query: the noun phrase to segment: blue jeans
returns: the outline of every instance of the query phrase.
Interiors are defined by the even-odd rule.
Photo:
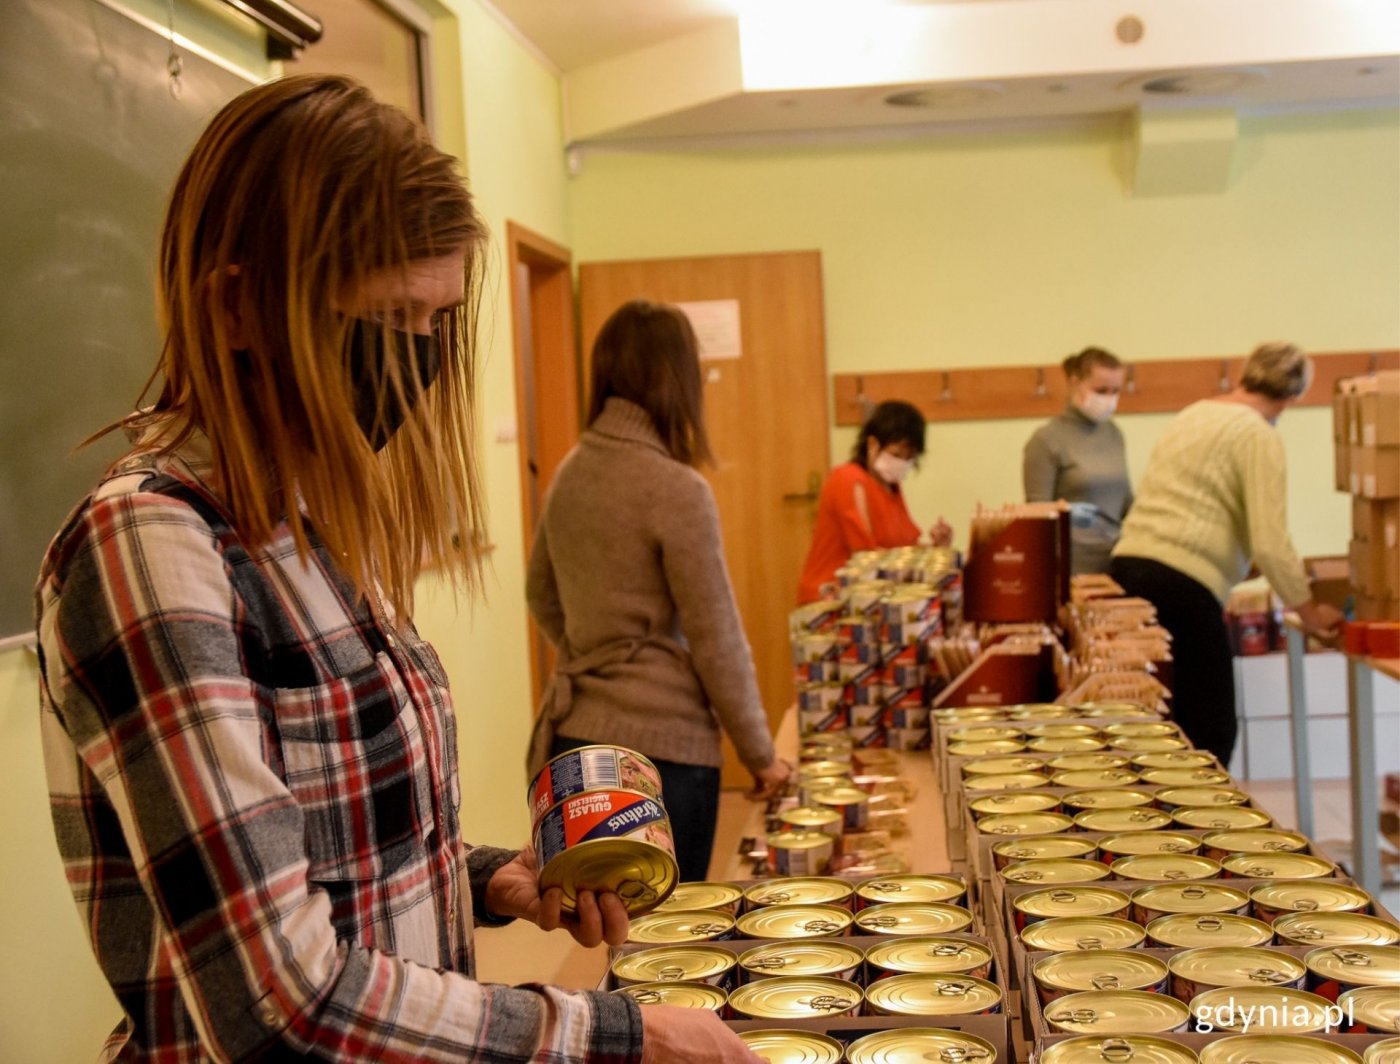
[[[652,758],[662,780],[662,799],[671,823],[682,882],[706,879],[717,822],[721,773],[717,768],[685,764]],[[556,736],[552,742],[551,757],[573,749],[596,744],[594,740],[581,740]]]

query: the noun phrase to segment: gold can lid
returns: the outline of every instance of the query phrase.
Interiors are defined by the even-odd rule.
[[[1400,1064],[1400,1038],[1388,1038],[1379,1042],[1373,1043],[1364,1050],[1363,1058],[1364,1064]]]
[[[1040,1064],[1197,1064],[1198,1058],[1194,1051],[1179,1043],[1143,1035],[1129,1035],[1120,1037],[1082,1036],[1072,1038],[1047,1046],[1039,1058]]]
[[[612,964],[611,969],[615,978],[633,983],[706,981],[730,970],[734,965],[734,953],[719,947],[700,945],[656,947],[619,955]]]
[[[1215,786],[1228,785],[1234,782],[1229,773],[1219,769],[1204,767],[1170,768],[1144,769],[1141,775],[1143,782],[1166,787]]]
[[[1106,745],[1105,740],[1092,736],[1049,736],[1031,739],[1027,743],[1028,750],[1043,753],[1057,754],[1088,753],[1105,750]]]
[[[943,723],[980,722],[997,721],[1007,719],[1007,715],[1002,707],[989,706],[985,707],[977,706],[961,706],[957,707],[944,707],[934,710],[934,714],[937,720]]]
[[[1100,849],[1107,853],[1111,852],[1122,856],[1152,854],[1170,854],[1185,855],[1197,853],[1201,847],[1201,839],[1190,834],[1157,830],[1125,832],[1102,838],[1099,842]]]
[[[1145,721],[1131,721],[1106,724],[1101,728],[1105,735],[1113,737],[1179,736],[1179,729],[1173,724],[1160,721],[1151,722]]]
[[[1205,847],[1227,851],[1232,854],[1245,853],[1256,854],[1296,853],[1308,849],[1308,839],[1294,832],[1268,828],[1250,828],[1252,829],[1218,831],[1205,835],[1202,841]]]
[[[810,830],[787,830],[768,835],[766,841],[769,849],[803,850],[818,850],[834,844],[834,838],[831,834]]]
[[[1123,809],[1092,809],[1079,812],[1073,818],[1076,827],[1085,831],[1108,832],[1118,833],[1134,831],[1149,831],[1167,827],[1172,821],[1170,815],[1164,811],[1145,807],[1130,807]]]
[[[950,756],[978,757],[996,755],[1008,755],[1022,752],[1026,749],[1024,743],[1018,740],[1001,739],[997,740],[949,742],[947,751]]]
[[[1024,703],[1010,705],[1003,708],[1008,718],[1015,720],[1043,721],[1056,720],[1078,715],[1072,708],[1056,703]]]
[[[1189,1011],[1184,1003],[1160,994],[1143,991],[1092,990],[1068,995],[1052,1002],[1044,1009],[1044,1016],[1052,1029],[1076,1034],[1121,1035],[1168,1033],[1182,1028],[1189,1021]]]
[[[1259,885],[1249,891],[1249,900],[1269,908],[1293,912],[1335,912],[1358,911],[1369,907],[1372,897],[1363,889],[1349,884],[1311,880],[1273,882]]]
[[[1210,987],[1276,986],[1297,983],[1305,977],[1306,970],[1302,961],[1281,950],[1257,947],[1211,946],[1185,950],[1171,957],[1168,964],[1172,974],[1199,985]]]
[[[1250,1035],[1232,1036],[1208,1043],[1200,1050],[1200,1064],[1362,1064],[1361,1057],[1349,1048],[1313,1037],[1294,1035]]]
[[[1219,862],[1201,855],[1170,853],[1150,853],[1125,856],[1112,862],[1111,871],[1117,879],[1144,881],[1179,881],[1213,879],[1221,875],[1221,866]]]
[[[1048,835],[1070,830],[1074,823],[1069,816],[1059,813],[1045,812],[1041,813],[993,815],[982,817],[976,824],[979,831],[989,834],[1000,835]]]
[[[779,819],[794,830],[816,830],[835,829],[835,832],[827,830],[828,834],[839,833],[842,817],[840,812],[836,810],[811,806],[799,806],[779,813]]]
[[[960,974],[925,974],[905,973],[884,978],[872,983],[866,990],[867,1010],[888,1015],[925,1016],[951,1016],[983,1013],[1000,1005],[1003,997],[1001,989],[990,981]]]
[[[724,1008],[728,996],[723,989],[709,984],[696,982],[650,982],[625,987],[613,992],[628,995],[642,1005],[663,1005],[711,1010],[718,1013]]]
[[[840,1064],[844,1052],[842,1043],[833,1038],[815,1031],[780,1029],[740,1031],[738,1035],[748,1049],[769,1064]]]
[[[1274,933],[1270,926],[1256,919],[1231,913],[1176,913],[1156,918],[1148,923],[1146,930],[1150,940],[1166,948],[1188,949],[1211,946],[1249,947],[1267,945],[1273,942]]]
[[[1308,969],[1320,978],[1354,986],[1388,986],[1400,988],[1400,945],[1354,945],[1350,946],[1325,946],[1311,951],[1303,959]]]
[[[955,901],[966,895],[967,885],[959,878],[949,875],[916,874],[877,877],[866,880],[857,885],[855,893],[858,897],[871,904],[910,902],[922,903]]]
[[[983,796],[969,802],[969,807],[974,814],[980,816],[1033,813],[1053,810],[1059,806],[1060,800],[1057,795],[1034,791],[1016,791]]]
[[[1138,774],[1123,768],[1109,769],[1072,770],[1056,772],[1050,779],[1053,786],[1080,789],[1125,787],[1138,782],[1141,778]]]
[[[1243,792],[1232,788],[1215,786],[1189,787],[1164,789],[1158,793],[1158,800],[1167,806],[1182,806],[1215,808],[1225,806],[1244,805],[1248,803],[1250,797]]]
[[[1190,745],[1185,739],[1171,736],[1121,736],[1109,739],[1109,744],[1112,748],[1133,753],[1160,753],[1187,749]]]
[[[963,788],[969,794],[1031,789],[1047,786],[1048,778],[1040,773],[1016,773],[1014,774],[997,774],[968,777],[964,779]]]
[[[936,935],[966,931],[972,925],[972,914],[964,907],[941,903],[917,903],[901,902],[869,906],[855,915],[855,925],[862,933],[907,936],[912,935]]]
[[[1104,752],[1087,752],[1061,754],[1047,760],[1046,765],[1055,772],[1107,770],[1125,768],[1131,764],[1126,756]]]
[[[1294,912],[1279,917],[1273,924],[1273,930],[1282,943],[1303,946],[1325,946],[1394,945],[1400,942],[1400,928],[1381,918],[1362,913],[1344,912]]]
[[[1192,1015],[1207,1022],[1217,1031],[1223,1033],[1251,1033],[1265,1035],[1294,1035],[1324,1032],[1333,1016],[1330,1002],[1318,995],[1293,988],[1250,986],[1228,986],[1207,990],[1195,996],[1189,1004]]]
[[[841,942],[829,940],[790,942],[772,942],[748,950],[739,957],[739,967],[756,976],[833,976],[853,970],[863,961],[863,954],[857,947]]]
[[[1157,989],[1166,981],[1169,970],[1164,962],[1139,949],[1060,952],[1043,958],[1034,964],[1033,976],[1040,985],[1059,991],[1122,990]]]
[[[823,760],[821,761],[807,761],[800,764],[797,770],[797,776],[800,781],[831,777],[845,777],[850,771],[850,763],[843,760]]]
[[[949,729],[948,738],[950,743],[954,742],[1021,741],[1024,735],[1018,727],[1005,725],[986,724]]]
[[[559,886],[562,892],[564,912],[575,912],[579,891],[615,892],[633,916],[648,912],[667,899],[679,881],[679,868],[673,855],[655,844],[628,838],[599,838],[579,843],[558,854],[539,872],[540,891]]]
[[[1185,828],[1223,830],[1266,827],[1272,824],[1272,818],[1262,810],[1241,806],[1201,807],[1184,806],[1173,810],[1170,815],[1173,822]]]
[[[1044,765],[1041,759],[1022,756],[1008,756],[983,758],[964,763],[960,768],[964,778],[983,775],[1002,775],[1026,773],[1041,773]]]
[[[942,1061],[963,1064],[994,1064],[997,1058],[995,1047],[983,1038],[959,1031],[932,1027],[902,1027],[866,1035],[852,1042],[846,1051],[848,1064],[925,1064]]]
[[[1097,847],[1094,841],[1075,834],[1069,834],[1004,840],[993,845],[992,850],[995,855],[1015,861],[1040,860],[1056,858],[1083,858],[1097,853]]]
[[[709,909],[728,909],[740,902],[743,896],[742,890],[733,884],[718,882],[691,881],[679,883],[669,898],[659,907],[658,911],[673,910],[684,910],[695,911]]]
[[[1131,763],[1142,769],[1209,767],[1218,764],[1213,755],[1205,751],[1182,749],[1175,749],[1164,751],[1143,751],[1131,752]]]
[[[837,877],[820,876],[816,877],[780,877],[761,881],[746,888],[744,892],[745,901],[750,908],[759,908],[776,905],[841,905],[847,903],[854,893],[854,883]]]
[[[842,806],[868,804],[870,799],[869,793],[853,786],[838,786],[820,790],[812,796],[812,801],[821,806]]]
[[[1069,738],[1096,737],[1100,734],[1098,728],[1094,725],[1076,722],[1052,722],[1028,725],[1025,729],[1025,734],[1032,738]]]
[[[1236,910],[1247,905],[1249,898],[1241,891],[1231,887],[1208,883],[1196,883],[1178,884],[1171,883],[1142,887],[1132,893],[1132,902],[1145,908],[1166,913],[1216,913]]]
[[[1111,873],[1109,867],[1100,861],[1077,858],[1043,858],[1017,861],[1000,870],[999,874],[1007,881],[1017,883],[1068,884],[1083,884],[1107,879]]]
[[[795,905],[772,905],[744,914],[738,918],[736,926],[741,935],[752,938],[793,939],[830,937],[844,934],[849,929],[852,917],[848,910],[832,905]]]
[[[1098,886],[1079,887],[1050,887],[1021,894],[1012,900],[1012,908],[1027,915],[1043,918],[1087,916],[1108,916],[1126,910],[1130,902],[1128,895],[1120,891]]]
[[[1337,1000],[1345,1015],[1351,1016],[1374,1032],[1400,1032],[1400,995],[1389,985],[1370,985],[1359,987],[1343,992]]]
[[[1087,718],[1160,719],[1160,714],[1151,708],[1140,703],[1121,701],[1092,701],[1081,704],[1076,708],[1080,715]]]
[[[757,980],[737,988],[730,994],[729,1003],[733,1011],[740,1016],[758,1019],[790,1020],[846,1014],[858,1010],[863,1000],[862,990],[853,982],[827,977],[781,976]]]
[[[1141,945],[1147,935],[1141,926],[1128,920],[1116,917],[1063,917],[1043,920],[1030,924],[1019,933],[1025,949],[1036,951],[1061,952],[1075,950],[1129,949]]]
[[[659,910],[631,920],[628,942],[645,944],[668,945],[717,939],[734,932],[735,918],[726,913],[715,910],[686,911],[680,910]]]
[[[1272,853],[1268,854],[1236,853],[1221,859],[1222,866],[1230,875],[1259,879],[1314,879],[1332,876],[1336,871],[1336,865],[1328,859],[1314,855],[1298,853]]]
[[[991,963],[992,953],[988,946],[975,940],[944,936],[911,936],[896,938],[873,945],[866,951],[866,960],[875,967],[894,972],[932,974],[967,972]]]
[[[1082,810],[1086,809],[1127,808],[1149,806],[1155,801],[1151,792],[1126,787],[1122,788],[1094,789],[1071,792],[1064,795],[1062,801],[1065,808]]]

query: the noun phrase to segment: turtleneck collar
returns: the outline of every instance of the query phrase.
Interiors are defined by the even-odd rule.
[[[669,451],[662,442],[651,417],[643,407],[628,400],[617,397],[611,397],[606,400],[602,411],[589,427],[589,431],[608,438],[637,443],[652,447],[669,456]]]

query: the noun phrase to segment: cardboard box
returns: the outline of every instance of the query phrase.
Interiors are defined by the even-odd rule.
[[[1400,445],[1400,391],[1384,390],[1359,396],[1358,415],[1360,444],[1365,447],[1379,447]]]
[[[1349,565],[1349,556],[1325,556],[1304,559],[1304,565],[1310,579],[1314,600],[1331,605],[1340,610],[1344,609],[1351,592]],[[1353,509],[1358,504],[1372,505],[1369,501],[1353,499]],[[1400,504],[1397,504],[1397,513],[1400,513]]]
[[[1351,492],[1350,471],[1350,457],[1351,449],[1349,444],[1344,440],[1334,440],[1334,486],[1337,491]]]
[[[1355,619],[1363,621],[1400,621],[1400,596],[1390,595],[1379,596],[1364,593],[1359,590],[1354,599]]]
[[[1349,449],[1349,481],[1352,494],[1371,499],[1387,499],[1400,497],[1400,446],[1369,447],[1353,446]]]

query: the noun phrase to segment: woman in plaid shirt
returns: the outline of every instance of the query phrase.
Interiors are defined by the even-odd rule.
[[[153,407],[125,420],[134,446],[71,515],[46,554],[37,591],[44,745],[55,829],[66,873],[98,960],[125,1013],[101,1059],[164,1062],[305,1058],[324,1060],[621,1062],[758,1061],[711,1013],[635,1004],[628,996],[480,984],[473,979],[472,924],[527,917],[548,930],[561,925],[558,892],[540,898],[532,854],[465,845],[459,834],[455,726],[447,676],[410,621],[414,579],[425,560],[476,586],[480,559],[452,546],[483,541],[471,428],[473,324],[486,233],[454,165],[411,120],[346,78],[306,75],[262,85],[228,104],[197,143],[172,194],[160,249],[161,389]],[[612,895],[582,898],[573,936],[588,945],[626,938],[627,913]]]

